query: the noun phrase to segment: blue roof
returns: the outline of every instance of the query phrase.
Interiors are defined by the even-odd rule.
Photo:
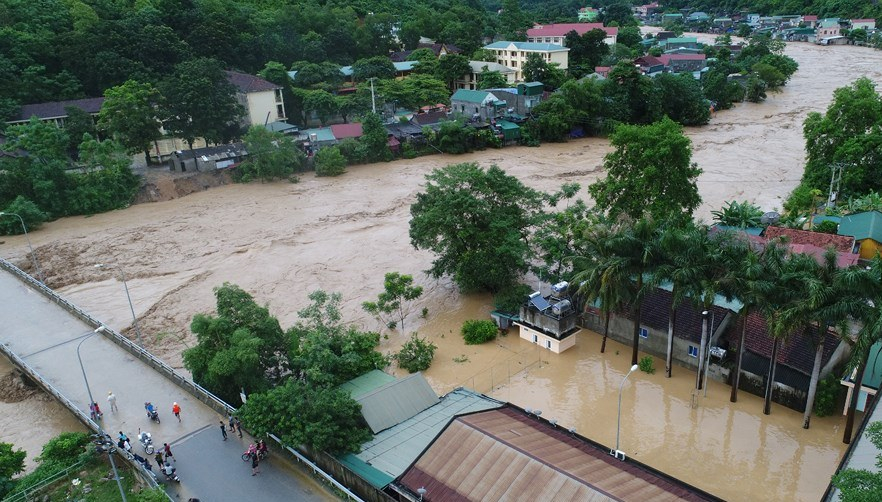
[[[719,224],[712,225],[721,231],[743,232],[750,235],[756,236],[760,236],[764,229],[761,227],[747,227],[743,228],[741,227],[731,226]]]
[[[544,43],[520,42],[504,41],[498,41],[485,46],[484,49],[506,49],[513,45],[516,50],[533,51],[567,51],[570,50],[560,45]]]
[[[844,235],[853,237],[857,240],[863,240],[869,238],[877,242],[882,243],[882,213],[875,211],[868,211],[864,212],[852,214],[843,217],[838,230],[838,235]]]
[[[451,101],[460,101],[478,104],[482,104],[492,94],[486,91],[478,90],[458,89],[451,97]]]

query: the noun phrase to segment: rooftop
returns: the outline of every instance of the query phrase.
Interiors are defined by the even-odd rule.
[[[67,116],[66,107],[75,107],[91,114],[95,114],[99,112],[103,104],[105,97],[83,99],[22,105],[18,117],[9,122],[25,122],[34,116],[43,120],[47,119],[62,118]]]
[[[527,30],[527,37],[554,36],[564,36],[573,30],[580,36],[590,31],[597,29],[605,31],[608,36],[616,36],[619,28],[613,27],[606,27],[601,23],[553,23],[544,25],[537,25]]]
[[[806,244],[818,247],[824,249],[833,246],[838,252],[851,253],[853,248],[854,238],[840,235],[831,234],[779,227],[769,226],[764,233],[764,237],[769,240],[784,238],[791,244]]]
[[[399,479],[399,484],[414,493],[424,487],[430,500],[564,500],[597,501],[605,500],[684,501],[718,500],[713,496],[632,460],[620,461],[609,455],[609,449],[553,426],[546,421],[530,417],[522,410],[511,405],[500,408],[457,417],[420,457]]]
[[[373,391],[385,385],[395,381],[395,377],[384,372],[375,369],[348,381],[340,385],[338,388],[349,392],[351,397],[356,400],[360,397]]]
[[[403,378],[395,380],[354,398],[361,406],[361,412],[372,432],[377,433],[411,418],[426,409],[436,404],[439,399],[421,373],[415,373]]]
[[[852,237],[856,240],[860,241],[868,238],[880,243],[882,243],[882,213],[875,211],[868,211],[844,216],[839,223],[838,232],[839,235]]]
[[[512,48],[517,50],[528,51],[551,52],[556,52],[569,51],[569,49],[559,45],[543,43],[522,42],[500,41],[484,46],[485,49],[508,49]]]
[[[331,131],[335,139],[340,140],[348,138],[357,138],[363,136],[362,123],[346,123],[344,124],[335,124],[330,126]]]
[[[483,72],[485,67],[487,68],[487,71],[495,71],[499,72],[503,74],[510,74],[515,73],[515,70],[509,67],[495,62],[475,61],[469,61],[473,73],[479,73]]]
[[[460,101],[478,104],[483,104],[489,100],[496,100],[496,97],[492,93],[481,90],[476,90],[458,89],[451,97],[451,101]]]
[[[282,89],[282,86],[268,81],[259,77],[243,73],[232,71],[226,71],[228,79],[241,93],[246,93],[269,91],[276,89]]]

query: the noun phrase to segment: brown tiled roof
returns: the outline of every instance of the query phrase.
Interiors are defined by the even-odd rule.
[[[851,253],[853,249],[854,239],[850,237],[803,230],[769,226],[766,229],[763,235],[770,240],[782,237],[786,237],[791,244],[807,244],[825,249],[833,245],[837,251],[845,253]]]
[[[656,57],[649,55],[645,55],[647,56],[642,56],[634,60],[634,63],[641,66],[656,66],[665,64],[661,60]]]
[[[806,330],[802,329],[786,337],[784,343],[779,346],[778,363],[786,365],[807,375],[811,374],[813,366],[815,351],[806,335]],[[747,319],[747,331],[745,335],[745,349],[767,359],[770,358],[773,344],[773,340],[768,334],[768,327],[765,319],[760,313],[753,311]],[[822,358],[822,367],[827,364],[834,350],[839,345],[839,340],[833,332],[828,331],[824,341],[824,352]],[[729,332],[730,348],[736,349],[743,324],[740,315],[738,320]]]
[[[427,500],[459,501],[463,500],[566,501],[637,500],[641,501],[718,500],[713,496],[632,460],[620,461],[610,456],[607,448],[551,425],[547,421],[528,416],[519,408],[509,405],[502,408],[460,416],[454,419],[422,455],[399,479],[399,484],[414,493],[425,487]]]
[[[641,313],[641,325],[650,327],[660,330],[667,331],[672,296],[671,292],[658,288],[644,297]],[[676,337],[693,342],[699,343],[701,339],[702,322],[701,311],[691,302],[687,300],[680,303],[676,312],[676,321],[674,331]],[[729,311],[728,309],[714,305],[710,311],[709,322],[713,321],[711,332],[718,327]],[[620,315],[630,320],[630,310]]]
[[[447,119],[447,114],[442,111],[437,111],[435,112],[431,112],[418,114],[414,115],[414,119],[418,124],[422,126],[434,124]]]
[[[226,71],[228,79],[240,92],[245,93],[268,91],[282,88],[282,86],[268,81],[259,77],[234,71]]]
[[[19,116],[12,121],[28,121],[33,116],[42,119],[62,118],[67,116],[66,107],[77,107],[90,114],[95,114],[99,112],[103,103],[105,98],[100,97],[98,98],[89,98],[85,99],[31,104],[21,106]]]

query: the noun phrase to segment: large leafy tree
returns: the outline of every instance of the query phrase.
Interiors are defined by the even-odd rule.
[[[183,352],[184,365],[192,373],[194,381],[216,394],[227,402],[236,402],[242,388],[247,393],[262,392],[275,385],[288,370],[285,356],[290,345],[276,318],[270,315],[267,307],[258,305],[250,294],[233,284],[225,283],[214,290],[217,301],[217,315],[197,314],[190,325],[197,339],[197,344]]]
[[[384,161],[391,159],[391,152],[388,146],[388,134],[379,115],[375,113],[368,113],[362,119],[362,124],[363,134],[359,141],[365,147],[369,161]]]
[[[478,89],[504,88],[510,86],[506,78],[501,72],[488,70],[488,66],[486,65],[482,67],[482,72],[478,74]]]
[[[654,78],[653,82],[661,96],[660,103],[662,112],[673,120],[685,126],[693,126],[707,124],[710,118],[709,102],[705,99],[700,82],[688,74],[678,74],[664,73]]]
[[[570,50],[568,54],[569,61],[568,65],[570,73],[578,78],[586,74],[593,73],[595,67],[599,66],[604,57],[610,52],[609,45],[605,43],[606,33],[600,29],[595,29],[587,32],[580,36],[576,31],[572,31],[565,35],[565,44]]]
[[[459,54],[448,54],[440,58],[436,74],[437,78],[445,82],[449,88],[453,87],[454,82],[458,79],[471,72],[471,67],[468,58]]]
[[[161,97],[159,91],[151,84],[128,80],[124,84],[109,89],[104,93],[105,99],[100,112],[98,124],[100,128],[110,134],[114,139],[122,144],[130,153],[143,152],[148,163],[150,162],[149,150],[152,142],[161,136],[160,130],[161,124],[158,118],[158,107]]]
[[[4,497],[12,488],[14,484],[12,477],[24,471],[24,461],[26,456],[26,452],[22,450],[13,450],[13,445],[9,443],[0,443],[0,497]]]
[[[232,129],[237,129],[238,121],[243,112],[242,106],[236,101],[236,88],[228,79],[221,62],[215,59],[205,58],[197,58],[176,65],[174,73],[161,83],[160,88],[163,95],[164,125],[168,131],[186,140],[191,147],[197,137],[203,138],[210,142],[219,142],[230,139]]]
[[[529,268],[531,252],[527,237],[542,207],[542,195],[494,165],[485,170],[475,163],[463,163],[436,169],[426,177],[426,187],[411,207],[410,236],[412,245],[418,249],[428,249],[436,255],[429,273],[435,277],[449,275],[462,290],[498,292],[515,283]]]
[[[882,499],[882,472],[863,469],[848,468],[841,471],[833,476],[832,484],[840,490],[839,500],[843,502],[870,502]],[[877,421],[870,424],[866,430],[867,437],[878,451],[882,450],[882,422]],[[876,469],[882,469],[882,455],[876,454]]]
[[[306,159],[304,153],[294,142],[292,138],[279,133],[274,133],[262,126],[257,125],[250,128],[244,138],[245,147],[249,154],[247,159],[239,166],[238,171],[239,180],[246,182],[256,178],[265,181],[287,178],[304,167]]]
[[[558,211],[550,211],[544,214],[531,240],[536,248],[536,261],[532,271],[544,282],[553,284],[569,278],[572,274],[572,258],[582,255],[583,236],[588,229],[599,220],[599,216],[591,211],[581,199],[573,200],[580,189],[580,185],[576,183],[562,185],[561,190],[551,195],[548,200],[549,206],[555,207],[565,201],[565,207]]]
[[[375,56],[369,58],[361,59],[355,62],[352,66],[352,77],[354,81],[364,81],[372,78],[385,79],[394,78],[396,70],[390,59],[384,56]]]
[[[688,219],[701,202],[696,183],[696,179],[701,172],[697,165],[691,162],[691,141],[683,134],[682,127],[665,117],[660,121],[647,126],[620,125],[610,137],[610,141],[615,150],[606,155],[604,162],[608,177],[593,184],[588,188],[597,205],[612,217],[623,215],[636,219],[648,216],[660,220],[677,220]]]

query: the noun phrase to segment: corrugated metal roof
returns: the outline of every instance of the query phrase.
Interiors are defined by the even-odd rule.
[[[372,440],[362,445],[357,457],[373,467],[393,477],[401,475],[417,458],[444,428],[451,419],[457,415],[502,407],[502,402],[464,388],[457,388],[441,398],[437,404],[398,424],[375,435]]]
[[[338,458],[338,460],[353,472],[376,488],[382,489],[395,479],[386,473],[380,471],[352,454],[347,454]]]
[[[375,369],[340,385],[338,388],[349,392],[352,398],[357,400],[360,397],[385,385],[395,381],[395,377],[384,372]]]
[[[315,134],[316,136],[316,142],[332,142],[336,141],[336,140],[330,127],[326,127],[322,128],[318,128],[302,130],[300,131],[299,136],[310,140],[310,135]]]
[[[838,235],[850,236],[857,240],[863,240],[869,238],[877,242],[882,243],[882,213],[875,211],[866,211],[866,212],[851,214],[843,217],[840,223],[838,230]],[[815,220],[817,223],[818,219],[816,216]]]
[[[415,373],[404,378],[393,381],[360,396],[356,400],[361,404],[363,417],[372,431],[376,433],[400,423],[412,417],[437,403],[438,397],[421,373]]]
[[[421,457],[400,479],[399,483],[414,492],[423,486],[430,500],[515,500],[544,501],[559,500],[598,501],[602,500],[683,501],[720,500],[713,496],[633,461],[621,461],[608,454],[608,449],[569,434],[564,430],[528,416],[522,411],[508,406],[501,409],[482,412],[456,418]]]

